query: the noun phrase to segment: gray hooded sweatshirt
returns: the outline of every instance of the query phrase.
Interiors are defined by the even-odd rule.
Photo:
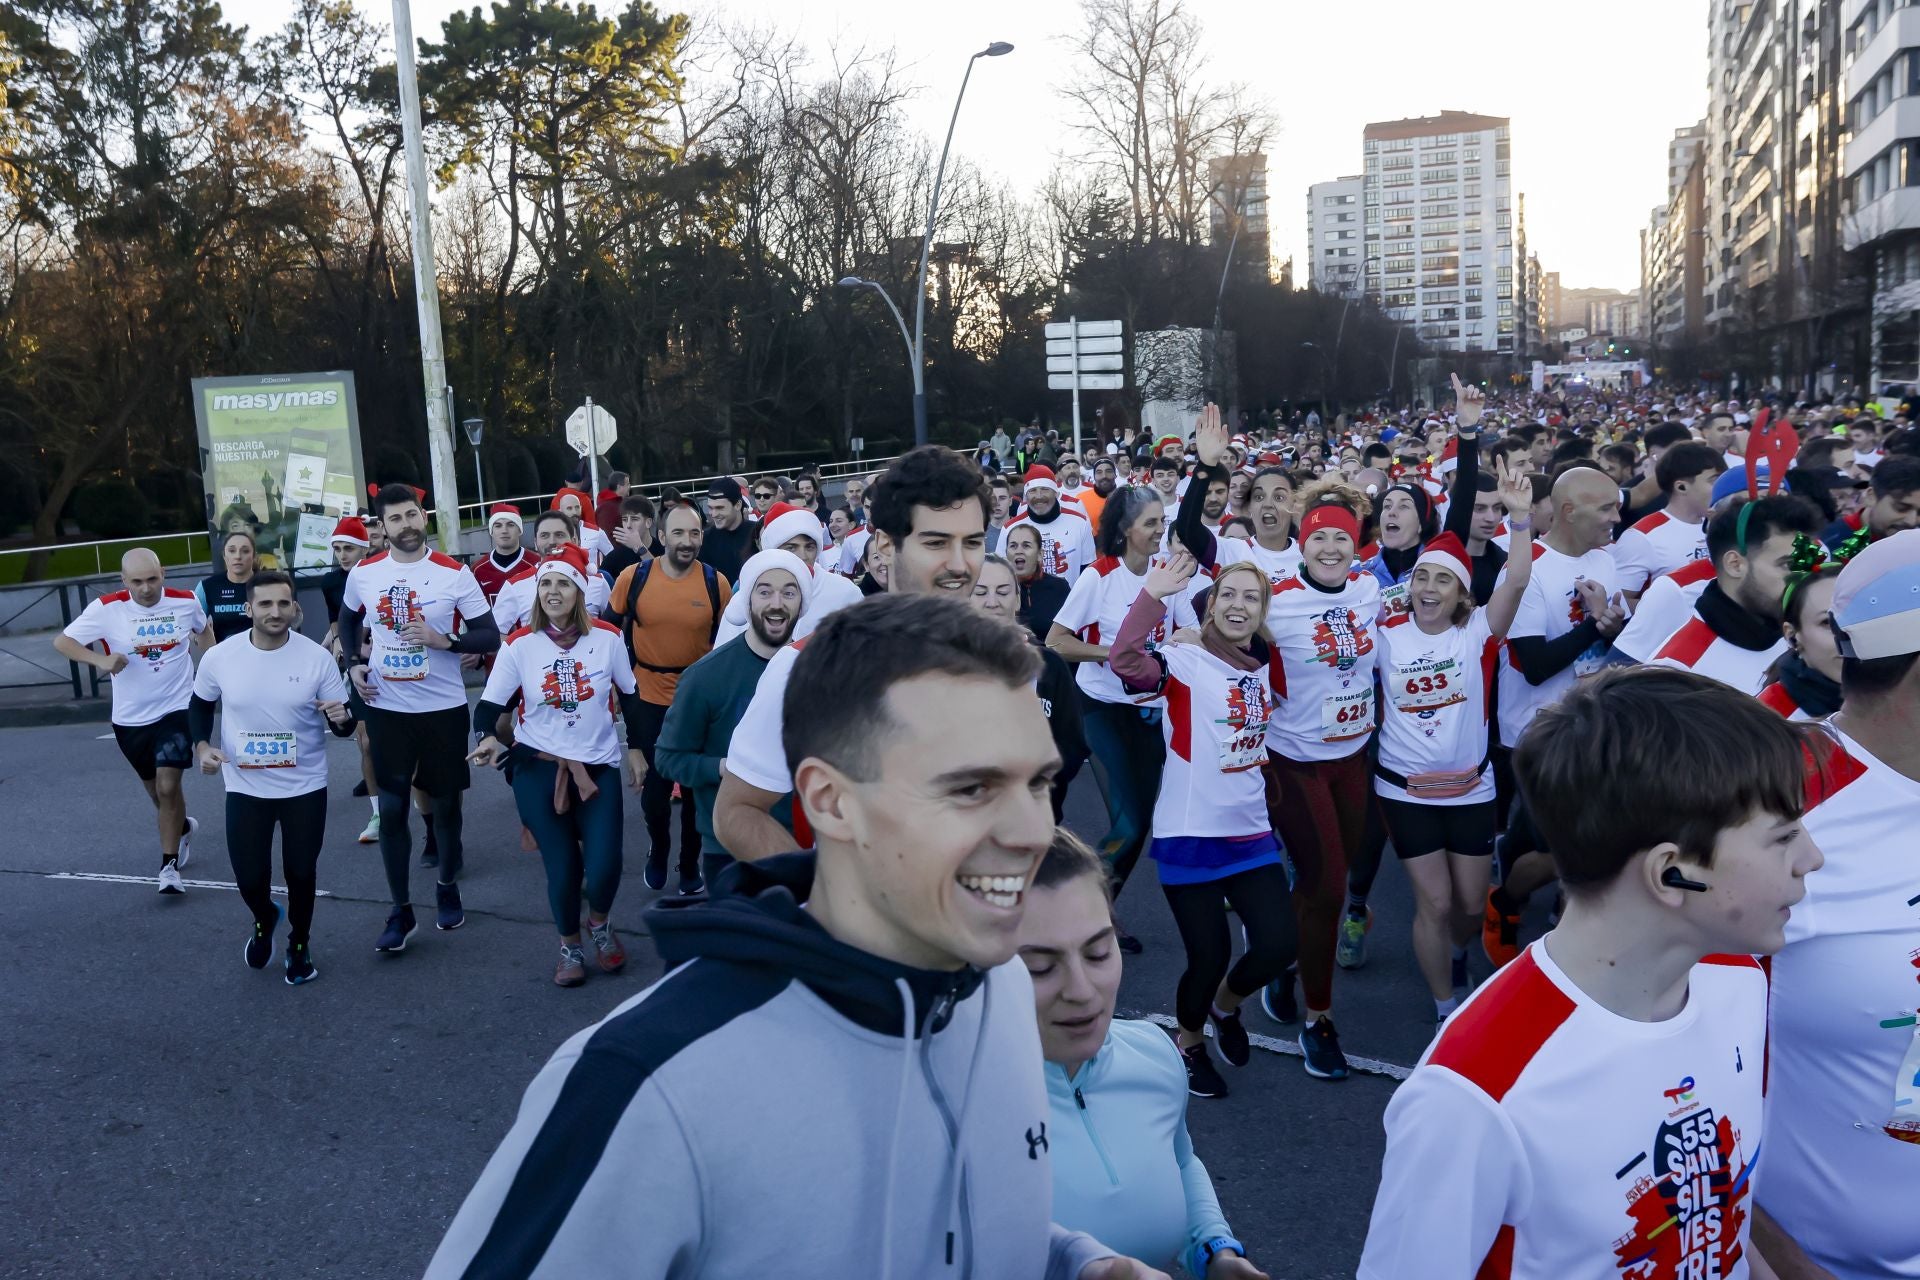
[[[668,975],[562,1046],[528,1088],[516,1121],[451,1225],[427,1272],[429,1280],[537,1277],[877,1278],[881,1280],[1074,1280],[1089,1262],[1113,1254],[1089,1237],[1052,1225],[1046,1090],[1030,980],[1018,961],[987,972],[934,973],[899,966],[833,940],[800,906],[812,882],[813,855],[793,854],[728,869],[713,902],[649,915]]]

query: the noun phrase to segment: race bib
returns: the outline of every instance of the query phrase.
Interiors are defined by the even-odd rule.
[[[297,765],[297,749],[294,732],[288,731],[261,731],[241,730],[236,734],[237,756],[235,763],[240,768],[288,768]]]
[[[1239,772],[1258,768],[1265,762],[1267,725],[1264,721],[1257,725],[1251,725],[1241,732],[1217,741],[1220,772],[1225,773]]]
[[[406,646],[382,648],[377,655],[378,661],[375,665],[375,673],[381,680],[396,681],[416,681],[425,679],[428,672],[428,656],[423,645]]]
[[[1383,587],[1381,593],[1380,618],[1383,623],[1387,620],[1410,611],[1410,586],[1404,582]]]
[[[1464,684],[1453,658],[1424,660],[1393,668],[1389,690],[1394,704],[1399,710],[1416,713],[1451,705],[1465,700]]]
[[[1572,664],[1572,669],[1576,677],[1583,679],[1597,674],[1608,665],[1609,644],[1605,641],[1598,641],[1577,657]]]
[[[133,636],[136,647],[170,645],[178,639],[178,622],[176,613],[168,612],[133,618]]]
[[[1322,709],[1322,742],[1337,742],[1366,736],[1373,728],[1373,687],[1369,685],[1349,692],[1330,695],[1324,699]]]
[[[1904,1142],[1920,1144],[1920,1023],[1916,1023],[1893,1084],[1892,1108],[1881,1128],[1887,1135]]]

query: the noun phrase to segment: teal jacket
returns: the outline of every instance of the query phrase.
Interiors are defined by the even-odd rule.
[[[706,855],[727,852],[714,834],[712,819],[714,802],[720,783],[720,772],[733,731],[751,701],[761,675],[770,661],[754,653],[744,634],[706,654],[681,675],[655,747],[655,766],[662,774],[690,791],[696,807],[696,823]],[[790,803],[784,797],[772,816],[786,823]]]
[[[1186,1123],[1188,1096],[1186,1070],[1169,1036],[1155,1025],[1144,1021],[1115,1020],[1099,1052],[1070,1079],[1060,1064],[1045,1064],[1050,1116],[1047,1133],[1054,1188],[1053,1220],[1071,1230],[1087,1232],[1118,1253],[1164,1268],[1176,1257],[1194,1276],[1205,1276],[1199,1247],[1210,1239],[1232,1238],[1205,1166],[1193,1150]]]

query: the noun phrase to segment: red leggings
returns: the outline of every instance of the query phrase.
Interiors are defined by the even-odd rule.
[[[1358,855],[1364,833],[1370,783],[1370,767],[1365,746],[1343,759],[1299,763],[1269,752],[1264,771],[1269,816],[1296,870],[1293,898],[1298,926],[1298,971],[1306,1008],[1322,1011],[1330,1008],[1338,918],[1344,901],[1348,862]]]

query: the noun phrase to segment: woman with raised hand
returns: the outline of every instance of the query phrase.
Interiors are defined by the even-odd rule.
[[[628,778],[636,790],[644,773],[635,679],[619,630],[588,615],[586,557],[581,548],[567,544],[539,563],[529,624],[506,639],[472,716],[477,743],[471,762],[491,767],[506,759],[520,820],[538,847],[545,866],[551,911],[560,936],[560,959],[553,976],[556,985],[571,987],[583,984],[586,974],[580,920],[583,885],[588,905],[588,928],[599,969],[618,973],[627,957],[608,919],[622,871],[623,799],[620,784],[621,740],[615,724],[616,707],[624,713]],[[493,735],[500,716],[518,702],[514,745],[509,749]]]

